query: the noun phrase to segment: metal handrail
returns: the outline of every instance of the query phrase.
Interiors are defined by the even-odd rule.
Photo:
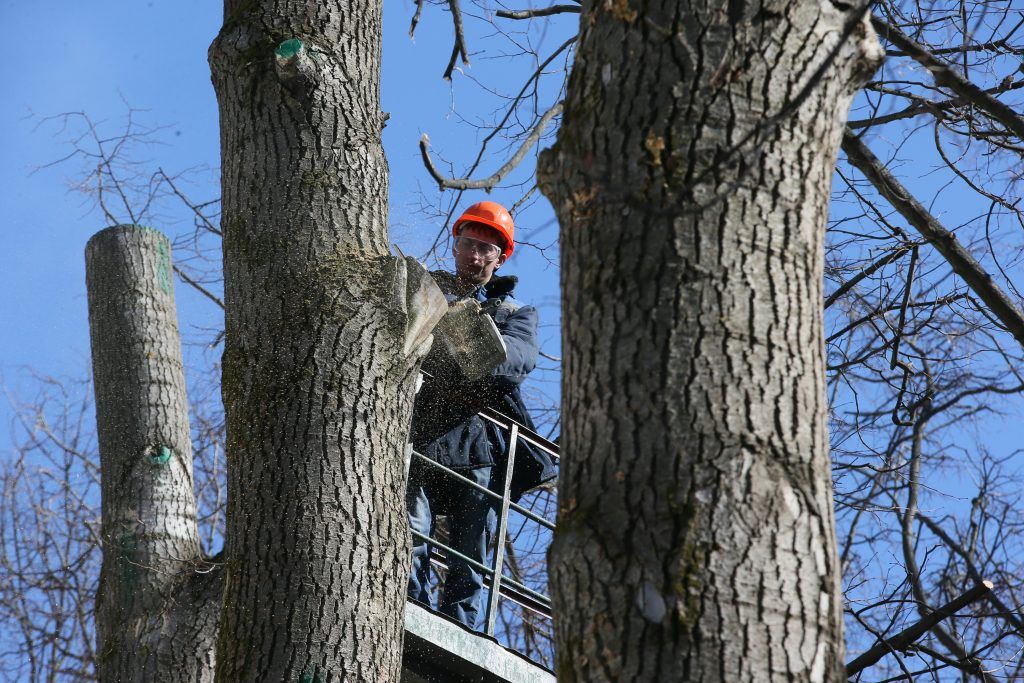
[[[417,460],[437,469],[476,490],[494,499],[502,500],[502,495],[497,493],[478,483],[467,478],[455,471],[413,450],[412,454]],[[530,510],[510,501],[509,506],[512,510],[553,531],[555,527],[554,523],[538,515]]]
[[[446,557],[455,557],[479,570],[493,583],[492,578],[494,574],[493,569],[468,557],[446,545],[416,531],[411,531],[414,537],[424,541],[435,547],[445,550]],[[501,583],[510,585],[518,591],[549,607],[550,603],[549,597],[532,589],[509,577],[503,575]]]
[[[522,607],[547,618],[551,618],[550,604],[547,599],[539,601],[527,593],[519,591],[507,581],[501,584],[502,597],[515,603]],[[430,554],[430,560],[432,564],[446,570],[448,569],[448,556],[432,548]],[[484,581],[489,590],[492,584],[490,575],[484,575]],[[518,582],[512,581],[519,586]]]
[[[499,412],[491,409],[485,409],[476,414],[509,432],[504,485],[500,494],[413,450],[412,457],[440,471],[445,475],[500,502],[497,518],[496,543],[490,567],[468,557],[446,544],[413,530],[413,537],[426,543],[431,563],[447,567],[447,563],[434,552],[432,548],[443,550],[447,558],[457,558],[481,572],[489,588],[489,595],[485,617],[485,634],[494,636],[499,599],[507,599],[544,616],[551,618],[551,602],[549,597],[503,574],[509,510],[514,511],[550,530],[554,531],[554,523],[511,501],[510,491],[517,447],[521,440],[549,454],[557,464],[559,457],[558,445]]]

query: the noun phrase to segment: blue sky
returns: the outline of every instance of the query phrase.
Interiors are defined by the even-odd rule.
[[[42,4],[19,0],[0,0],[0,20],[25,56],[8,62],[0,77],[4,99],[0,107],[0,145],[6,162],[0,165],[0,288],[0,319],[7,321],[0,339],[0,374],[18,393],[32,390],[21,369],[27,365],[42,373],[80,377],[88,372],[89,345],[84,284],[84,244],[105,222],[86,196],[68,189],[84,170],[79,162],[34,170],[67,154],[69,134],[45,117],[76,111],[86,112],[109,133],[120,132],[128,106],[144,111],[137,115],[144,125],[164,127],[154,137],[158,143],[138,153],[146,169],[165,168],[170,174],[192,168],[186,189],[202,201],[218,196],[218,112],[205,55],[222,22],[219,2],[108,0],[86,3],[63,0]],[[421,253],[439,231],[438,221],[418,210],[422,203],[437,203],[437,190],[420,163],[417,141],[423,132],[430,133],[433,152],[463,166],[475,155],[481,135],[471,123],[491,121],[501,102],[484,94],[485,87],[514,92],[527,76],[522,64],[492,57],[518,49],[512,42],[483,36],[479,17],[467,16],[472,66],[459,68],[451,85],[440,78],[452,46],[451,18],[437,6],[427,4],[414,41],[407,35],[413,0],[386,1],[382,103],[391,116],[383,136],[391,170],[390,195],[392,238],[412,253]],[[531,247],[518,250],[504,271],[521,275],[520,298],[541,306],[544,350],[558,356],[558,270]],[[219,310],[178,282],[181,325],[187,337],[198,329],[219,326]],[[519,234],[532,241],[551,243],[558,233],[548,202],[541,198],[518,219]],[[945,189],[932,210],[953,227],[979,209],[960,187]],[[571,14],[530,35],[516,37],[545,53],[562,43],[576,17]],[[900,169],[906,183],[925,199],[946,179],[931,173],[925,160],[920,175]],[[180,211],[152,224],[173,236],[191,227]],[[505,150],[497,146],[479,169],[485,175],[503,163]],[[521,188],[498,189],[490,197],[510,204],[521,196]],[[187,358],[191,366],[214,363],[220,349]],[[0,443],[7,443],[6,402],[0,401]],[[1008,447],[1019,431],[1002,424],[999,442]],[[555,371],[538,375],[556,395]],[[462,206],[487,196],[477,191],[463,201]],[[868,142],[884,155],[882,137]],[[546,108],[555,98],[551,92],[537,107]],[[546,254],[557,261],[557,246]]]
[[[203,201],[217,197],[219,155],[217,107],[206,58],[207,49],[222,23],[220,3],[198,0],[67,2],[36,3],[8,0],[0,8],[0,21],[27,54],[0,72],[0,86],[6,94],[0,109],[0,144],[6,162],[0,166],[0,218],[4,249],[0,250],[0,319],[7,321],[0,343],[0,369],[7,384],[19,392],[31,389],[20,368],[30,366],[44,374],[81,376],[87,372],[89,355],[83,249],[88,238],[106,224],[86,195],[69,189],[84,170],[79,160],[39,169],[69,153],[68,139],[80,126],[61,132],[60,121],[45,119],[66,112],[86,112],[106,134],[120,133],[130,104],[142,125],[162,128],[153,138],[159,143],[135,153],[148,171],[161,167],[172,173],[194,168],[186,186],[192,197]],[[508,64],[474,52],[471,65],[458,72],[450,85],[441,78],[452,44],[451,18],[437,7],[426,7],[414,41],[407,34],[414,6],[409,0],[389,0],[385,5],[383,108],[391,113],[384,139],[391,170],[391,239],[419,254],[438,232],[439,222],[418,210],[422,202],[437,203],[436,187],[422,168],[417,143],[422,132],[430,133],[433,151],[453,161],[467,162],[475,155],[478,132],[463,120],[488,120],[496,106],[472,79],[506,90],[518,87],[525,75]],[[525,247],[513,257],[504,272],[521,275],[519,298],[542,306],[544,346],[549,353],[558,354],[557,270],[534,250]],[[182,330],[218,325],[219,312],[200,297],[192,296],[180,281],[176,284]],[[550,242],[558,236],[552,212],[542,198],[518,219],[519,234]],[[183,214],[167,214],[168,224],[150,223],[173,236],[190,228]],[[489,197],[510,204],[521,196],[521,189],[497,190]],[[503,161],[500,150],[482,164],[481,173],[488,174]],[[479,192],[466,195],[463,205],[486,197]],[[6,441],[7,418],[0,421],[0,441]]]
[[[61,134],[58,123],[44,118],[65,112],[85,111],[111,134],[121,129],[128,104],[144,112],[138,115],[144,125],[165,127],[155,136],[159,144],[142,150],[139,155],[149,169],[164,167],[170,174],[191,168],[189,191],[201,201],[217,197],[218,159],[217,109],[205,52],[221,24],[220,3],[195,0],[102,0],[95,2],[0,0],[0,21],[7,29],[9,51],[19,50],[0,73],[0,88],[6,94],[0,107],[0,145],[6,162],[0,165],[0,288],[0,318],[7,323],[0,338],[0,374],[17,391],[31,390],[20,369],[28,365],[43,373],[79,377],[87,373],[89,352],[84,280],[83,245],[105,222],[84,195],[68,190],[83,168],[75,162],[32,171],[67,154],[67,133]],[[391,237],[413,253],[420,253],[438,232],[438,222],[417,209],[424,202],[436,202],[436,189],[421,165],[416,142],[424,131],[430,133],[433,151],[463,165],[475,155],[480,134],[471,123],[491,120],[501,103],[484,95],[484,87],[515,91],[527,73],[507,59],[492,59],[495,53],[516,51],[514,43],[483,39],[479,22],[470,16],[472,66],[459,68],[451,85],[440,79],[453,43],[450,16],[435,5],[426,6],[414,41],[407,36],[414,6],[411,0],[388,0],[385,4],[383,104],[391,115],[384,137],[391,170]],[[529,247],[519,250],[504,270],[522,276],[519,298],[541,306],[543,346],[548,353],[558,355],[558,281],[556,268]],[[219,311],[179,282],[177,286],[183,331],[219,325]],[[558,234],[550,208],[542,197],[518,219],[520,235],[549,244]],[[956,186],[942,192],[932,210],[953,227],[978,210]],[[575,15],[569,15],[521,39],[548,52],[561,43]],[[930,172],[924,160],[919,178],[902,167],[899,172],[920,197],[931,197],[944,179]],[[169,221],[152,225],[174,236],[190,228],[181,214],[168,215]],[[1014,421],[998,430],[1000,446],[1009,447],[1019,433]],[[486,175],[505,159],[504,150],[497,146],[480,169]],[[510,204],[521,196],[521,189],[498,190],[490,197]],[[0,400],[0,443],[7,443],[6,403]],[[219,351],[188,360],[210,363]],[[868,142],[881,154],[885,153],[881,137]],[[486,196],[479,191],[462,202],[462,206]],[[543,109],[555,100],[553,93],[537,104]],[[547,253],[557,260],[556,246]]]

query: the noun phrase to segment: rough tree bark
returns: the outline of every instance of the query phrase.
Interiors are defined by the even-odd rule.
[[[387,234],[387,166],[380,139],[385,120],[379,98],[381,3],[350,0],[225,0],[225,22],[209,53],[221,118],[223,227],[226,329],[222,390],[227,420],[228,488],[225,595],[217,654],[217,680],[391,681],[399,679],[409,544],[404,498],[404,461],[416,369],[446,302],[417,262],[389,256]]]
[[[96,606],[99,680],[107,681],[191,681],[212,680],[221,573],[201,559],[192,476],[192,452],[168,239],[152,229],[118,225],[95,234],[86,247],[86,269],[99,447],[101,451],[103,560]]]
[[[550,556],[559,680],[843,681],[841,609],[826,435],[822,322],[822,257],[831,173],[851,96],[882,57],[862,9],[816,0],[751,2],[591,1],[583,3],[580,41],[557,142],[541,159],[541,180],[561,222],[563,341],[564,348],[562,461],[559,522]]]

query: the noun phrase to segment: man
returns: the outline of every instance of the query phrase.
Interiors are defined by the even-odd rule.
[[[432,275],[451,305],[469,299],[478,303],[481,315],[491,315],[504,343],[507,358],[482,379],[468,382],[435,347],[423,365],[427,377],[416,399],[411,434],[412,447],[419,453],[500,494],[504,482],[508,443],[499,427],[475,414],[483,408],[492,408],[532,430],[534,426],[522,401],[519,386],[535,365],[538,353],[536,308],[520,304],[511,295],[518,278],[495,275],[514,250],[514,222],[505,207],[486,200],[469,207],[453,225],[455,274],[437,270]],[[450,546],[462,554],[488,567],[487,549],[496,526],[496,500],[429,465],[414,460],[410,470],[407,500],[411,529],[432,537],[436,515],[447,515]],[[481,629],[484,616],[483,576],[476,568],[452,556],[439,609],[473,629]],[[556,475],[549,456],[519,441],[513,476],[513,498]],[[430,606],[428,544],[414,536],[409,597]]]

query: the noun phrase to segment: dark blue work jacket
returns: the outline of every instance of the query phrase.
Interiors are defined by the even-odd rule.
[[[481,303],[481,308],[493,318],[507,348],[507,359],[482,380],[466,383],[427,360],[423,369],[429,374],[416,397],[411,433],[413,447],[428,458],[455,470],[499,465],[503,470],[507,456],[507,435],[494,423],[477,415],[482,408],[490,408],[535,431],[535,426],[522,400],[520,385],[536,364],[539,348],[537,337],[538,317],[535,307],[523,305],[511,296],[518,279],[514,276],[496,277],[462,298],[455,294],[455,275],[441,270],[430,273],[450,302],[463,298],[474,297]],[[511,496],[516,500],[524,492],[556,476],[553,460],[544,452],[520,440],[517,446]]]

